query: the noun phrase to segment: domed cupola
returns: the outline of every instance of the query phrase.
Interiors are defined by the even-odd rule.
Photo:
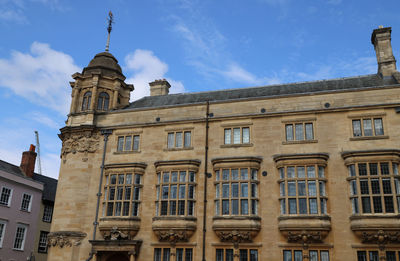
[[[98,53],[89,63],[88,66],[83,69],[82,73],[76,73],[72,75],[75,81],[70,83],[72,90],[72,98],[70,112],[67,124],[71,126],[86,125],[94,125],[96,114],[102,114],[112,110],[123,108],[129,105],[130,96],[130,92],[134,90],[134,85],[125,83],[126,78],[123,74],[117,59],[112,54],[108,52],[111,28],[111,19],[108,29],[108,38],[105,52]]]
[[[95,55],[95,56],[90,62],[88,66],[84,68],[82,74],[85,76],[89,76],[93,73],[97,74],[101,74],[105,76],[114,76],[116,75],[121,76],[125,78],[125,77],[122,72],[120,65],[119,66],[118,61],[111,53],[107,52],[102,52]]]

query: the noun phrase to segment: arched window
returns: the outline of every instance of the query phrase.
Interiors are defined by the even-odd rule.
[[[101,92],[99,95],[98,99],[97,108],[99,110],[108,110],[109,102],[109,95],[105,92]]]
[[[89,109],[90,107],[92,94],[91,91],[87,91],[84,95],[83,97],[82,106],[82,111],[90,110]]]

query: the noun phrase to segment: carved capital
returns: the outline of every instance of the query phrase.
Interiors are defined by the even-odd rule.
[[[66,247],[68,247],[77,246],[81,244],[82,239],[84,239],[87,235],[86,233],[70,231],[59,231],[57,232],[52,232],[48,234],[48,240],[47,238],[48,246],[51,247],[55,247],[57,246],[61,248]]]

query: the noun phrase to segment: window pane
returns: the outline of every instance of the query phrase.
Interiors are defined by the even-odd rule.
[[[281,214],[286,214],[286,200],[284,199],[280,199],[280,202]]]
[[[220,196],[220,185],[218,184],[216,184],[216,198],[219,198]]]
[[[233,144],[239,144],[241,143],[240,136],[240,128],[234,128],[233,131]]]
[[[232,168],[231,173],[232,178],[230,179],[234,180],[238,180],[239,178],[238,169],[233,169]]]
[[[279,168],[280,178],[282,179],[285,177],[284,170],[285,172],[284,168]]]
[[[362,176],[368,175],[367,174],[367,168],[365,163],[360,164],[362,163],[358,164],[359,175]]]
[[[356,175],[355,170],[355,165],[349,165],[349,172],[350,176],[355,176]]]
[[[297,167],[297,174],[298,178],[305,178],[305,167]]]
[[[231,144],[231,129],[225,129],[224,132],[224,143],[227,144]]]
[[[179,185],[179,199],[185,199],[186,197],[186,185]]]
[[[368,261],[379,261],[378,255],[378,251],[369,251],[369,256],[370,260]]]
[[[286,127],[286,140],[289,141],[293,141],[293,125],[291,124],[287,124]]]
[[[248,183],[241,183],[241,197],[248,197]]]
[[[249,129],[247,126],[246,128],[242,128],[243,142],[244,143],[250,143],[250,134]]]
[[[383,129],[382,119],[381,118],[378,118],[374,119],[375,135],[382,135],[384,134]]]
[[[321,261],[329,261],[329,251],[320,251]]]
[[[177,132],[175,133],[176,135],[175,139],[176,137],[175,146],[175,147],[179,148],[182,147],[182,132]]]
[[[389,172],[389,163],[385,162],[386,163],[380,163],[381,169],[381,174],[383,175],[387,175],[391,174]]]
[[[367,258],[366,251],[357,251],[357,261],[367,261]]]
[[[326,214],[327,212],[326,199],[320,199],[320,202],[321,214]]]
[[[395,251],[386,251],[386,261],[396,261],[396,258]]]
[[[168,199],[169,190],[169,186],[168,185],[164,185],[163,187],[162,185],[162,199]]]
[[[391,184],[390,179],[382,179],[382,183],[383,193],[386,194],[392,194]]]
[[[183,261],[183,249],[181,248],[177,248],[176,251],[176,261]]]
[[[379,180],[375,179],[374,179],[372,180],[371,181],[371,189],[373,194],[380,194]],[[389,182],[389,189],[390,187],[390,180]]]
[[[362,136],[361,129],[361,124],[360,120],[354,120],[352,121],[353,129],[353,136],[356,137]]]
[[[164,183],[168,183],[169,181],[169,172],[164,172],[163,175],[163,181]]]
[[[299,214],[307,214],[307,199],[303,198],[299,198]]]
[[[385,209],[386,213],[394,213],[394,208],[393,197],[391,196],[385,196],[384,199],[385,205]]]
[[[307,169],[307,177],[309,178],[313,178],[317,177],[315,175],[315,167],[313,166],[308,166]]]
[[[258,261],[258,251],[254,249],[251,249],[250,252],[250,261]]]
[[[377,165],[379,164],[375,163],[369,163],[370,175],[378,175],[378,167]]]
[[[295,130],[296,140],[304,140],[303,124],[295,124]]]
[[[283,253],[284,259],[283,257],[284,261],[292,261],[292,252],[289,250],[284,250]]]
[[[223,169],[222,172],[222,180],[229,180],[229,170],[227,169]]]
[[[180,182],[186,182],[186,171],[180,171],[180,180],[179,178]]]
[[[313,124],[311,123],[307,123],[305,124],[306,136],[306,140],[312,140],[314,139],[313,132]]]
[[[318,177],[322,178],[325,177],[324,172],[324,167],[320,166],[318,166]]]
[[[192,249],[185,249],[185,261],[192,261],[193,253],[192,254]]]
[[[248,254],[246,249],[240,249],[239,256],[239,260],[242,261],[248,261],[247,256],[248,258]]]
[[[298,181],[298,196],[305,196],[306,194],[306,188],[305,181]]]
[[[372,131],[372,126],[371,119],[363,119],[364,135],[365,136],[372,136],[373,132]]]
[[[176,199],[177,197],[177,185],[171,185],[171,188],[170,199]]]
[[[225,198],[229,198],[229,183],[226,183],[222,184],[222,197]]]
[[[297,251],[298,250],[294,251],[294,260],[297,261],[302,261],[303,259],[302,251],[301,250]]]
[[[355,214],[359,213],[358,200],[357,198],[352,198],[352,208],[353,214]]]
[[[229,200],[222,200],[222,215],[228,215],[229,213]]]
[[[296,184],[293,180],[292,182],[288,182],[288,196],[296,196]]]
[[[174,133],[168,133],[168,137],[167,146],[169,148],[173,148],[174,146],[174,137],[175,137]]]
[[[286,183],[282,182],[280,184],[280,196],[285,196],[285,184]]]
[[[132,140],[132,136],[126,136],[125,139],[125,146],[124,150],[126,151],[130,151],[131,150]]]
[[[289,214],[297,214],[297,210],[296,199],[289,199]]]
[[[216,261],[224,261],[223,258],[223,249],[216,249]]]
[[[226,259],[224,260],[229,261],[233,261],[233,249],[226,249]]]
[[[140,136],[138,135],[134,135],[136,136],[132,136],[134,137],[133,144],[133,149],[134,151],[138,151],[139,150],[139,146]]]
[[[368,180],[367,179],[363,179],[361,180],[360,181],[360,190],[361,194],[369,194]]]
[[[295,168],[293,167],[287,167],[287,178],[294,178],[295,176]]]
[[[317,203],[317,199],[313,198],[311,199],[309,199],[310,209],[310,214],[318,214]]]
[[[124,139],[124,137],[118,137],[118,142],[117,151],[123,151]]]
[[[248,200],[246,199],[242,199],[241,202],[241,214],[243,215],[247,215],[249,214],[248,209]]]
[[[316,194],[316,185],[315,181],[308,181],[308,195],[311,196],[316,196],[317,192]]]
[[[399,174],[398,169],[398,164],[397,163],[393,163],[393,173],[394,175],[398,175]]]
[[[232,200],[232,212],[231,214],[235,215],[239,214],[239,201],[237,199],[233,199],[235,200]]]
[[[310,261],[318,261],[318,251],[312,250],[310,250],[309,253]]]
[[[325,192],[325,182],[323,181],[319,181],[319,192],[320,196],[324,196],[326,195]]]
[[[373,203],[374,209],[374,213],[382,213],[382,204],[381,197],[379,196],[377,197],[373,197]]]
[[[190,131],[186,131],[185,133],[184,131],[184,147],[188,148],[189,147],[191,146],[191,133]]]
[[[253,199],[252,201],[251,199],[251,214],[255,215],[258,214],[258,201]]]
[[[362,199],[362,205],[363,213],[371,213],[371,211],[370,198],[368,197],[364,197],[360,198]]]
[[[231,190],[232,194],[232,195],[230,196],[234,198],[239,196],[239,184],[237,183],[232,183],[231,188],[232,188],[232,192]]]
[[[178,215],[185,215],[185,201],[183,200],[179,200],[178,203]]]
[[[163,251],[163,261],[170,261],[170,249],[168,248],[164,248]]]
[[[355,180],[351,180],[350,183],[350,189],[351,195],[357,195],[357,185]]]
[[[252,183],[251,186],[251,197],[257,197],[257,185],[256,183]]]

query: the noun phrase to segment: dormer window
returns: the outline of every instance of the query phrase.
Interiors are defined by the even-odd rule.
[[[90,110],[89,109],[90,107],[92,94],[91,91],[87,91],[84,95],[83,97],[82,106],[82,111]]]
[[[102,92],[99,94],[97,106],[97,110],[104,110],[104,111],[108,110],[109,104],[109,96],[106,92]]]

